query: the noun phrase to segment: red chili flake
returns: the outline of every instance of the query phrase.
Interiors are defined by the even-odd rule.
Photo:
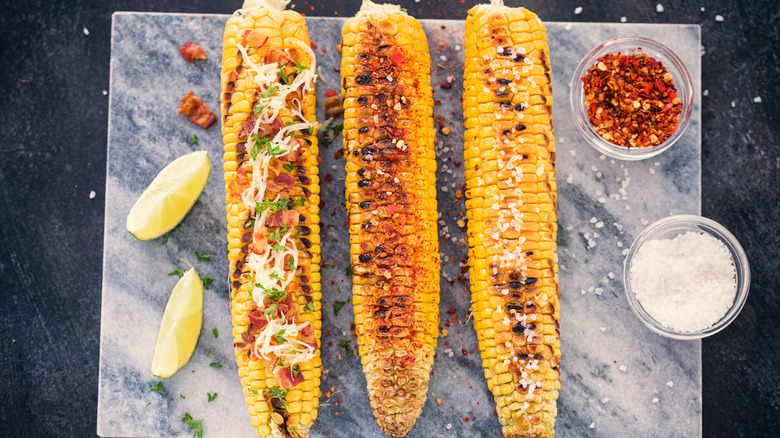
[[[601,138],[609,142],[621,146],[630,147],[648,147],[663,143],[677,130],[682,104],[675,87],[672,76],[660,62],[645,54],[627,55],[620,53],[608,54],[598,59],[583,77],[585,103],[590,121]]]
[[[328,173],[324,175],[324,181],[327,183],[329,183],[333,181],[333,176],[329,173]]]
[[[441,83],[440,81],[440,88],[445,89],[451,89],[452,87],[452,83],[446,81],[442,81]]]
[[[344,151],[343,153],[343,149],[340,149],[335,152],[334,157],[335,159],[339,159],[343,157]]]
[[[328,97],[332,97],[336,95],[337,94],[337,90],[334,89],[326,91],[325,96]]]
[[[457,310],[453,307],[450,307],[446,312],[446,313],[451,315],[455,313],[456,311]]]
[[[469,420],[469,419],[468,417],[464,417],[463,421],[466,422],[470,421]]]
[[[468,351],[464,348],[462,348],[462,353],[465,357],[466,356],[468,355]]]
[[[318,47],[318,46],[314,41],[310,41],[310,45],[312,49],[316,50]]]

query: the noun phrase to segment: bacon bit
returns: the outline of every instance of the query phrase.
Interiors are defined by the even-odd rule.
[[[334,155],[334,159],[338,159],[342,158],[344,154],[343,149],[340,149],[336,151]]]
[[[285,174],[279,174],[274,179],[267,182],[267,189],[270,194],[279,194],[282,199],[288,197],[291,191],[295,180],[292,176]]]
[[[256,29],[250,30],[245,30],[242,35],[245,41],[246,41],[253,47],[257,49],[261,48],[267,41],[269,38]]]
[[[441,398],[437,398],[436,400],[439,405],[441,405],[443,402]]]
[[[304,381],[303,372],[298,368],[297,374],[292,372],[292,366],[283,368],[276,374],[277,380],[279,381],[281,389],[288,389],[292,388],[296,386]]]
[[[269,124],[263,123],[259,124],[257,134],[262,138],[275,136],[283,127],[282,123],[277,117]],[[255,126],[256,121],[253,115],[253,118],[249,120],[243,122],[243,128],[248,138],[253,131]]]
[[[233,197],[240,199],[243,193],[246,189],[250,187],[250,180],[246,172],[242,166],[236,172],[236,181],[231,181],[228,185],[228,189]]]
[[[259,310],[256,310],[250,313],[249,313],[248,317],[250,321],[258,330],[262,330],[266,326],[268,322],[265,313]]]
[[[276,212],[270,216],[266,220],[266,226],[279,227],[283,224],[288,228],[289,228],[299,225],[299,213],[295,210],[281,210]]]
[[[334,95],[325,99],[325,115],[326,119],[334,118],[340,117],[344,113],[342,101],[340,97]]]
[[[333,177],[330,173],[328,173],[324,175],[324,180],[327,184],[328,183],[332,182],[334,178]]]
[[[292,137],[290,143],[294,145],[292,150],[285,154],[278,157],[279,161],[290,162],[296,162],[302,152],[303,142],[299,139]]]
[[[325,96],[327,97],[331,97],[336,95],[337,94],[337,90],[333,89],[326,91]]]
[[[301,335],[301,341],[315,348],[317,347],[314,329],[310,325],[303,328],[300,333]]]
[[[442,81],[441,83],[440,81],[440,88],[445,89],[451,89],[452,87],[452,83],[446,81]]]
[[[254,253],[260,255],[264,254],[268,246],[268,241],[265,236],[265,232],[262,232],[263,228],[254,233],[254,237],[253,241],[249,246],[249,250]]]
[[[189,120],[205,129],[207,129],[218,120],[215,114],[209,110],[206,104],[202,100],[195,96],[193,92],[189,91],[182,100],[179,105],[178,112],[179,116],[186,115],[189,119]]]
[[[456,308],[452,307],[450,307],[446,312],[446,313],[451,315],[455,313],[456,313]]]
[[[255,336],[247,331],[246,331],[241,335],[242,337],[242,341],[247,344],[251,344],[255,341]]]
[[[270,47],[268,50],[264,59],[264,63],[268,64],[276,62],[281,66],[284,66],[293,61],[290,55],[283,50],[276,47]]]
[[[468,351],[464,348],[462,348],[462,353],[465,357],[466,356],[468,355]]]
[[[183,44],[179,47],[179,51],[183,58],[188,62],[192,63],[196,59],[202,60],[206,59],[205,53],[201,46],[195,44],[188,40]]]

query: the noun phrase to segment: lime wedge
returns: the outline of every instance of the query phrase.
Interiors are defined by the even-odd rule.
[[[197,344],[202,324],[203,302],[203,288],[201,280],[194,268],[190,268],[180,279],[171,293],[164,312],[154,353],[151,370],[152,374],[160,378],[168,378],[172,376],[188,362]]]
[[[154,239],[163,235],[177,226],[190,210],[204,189],[210,175],[211,165],[206,151],[196,151],[177,158],[160,171],[151,183],[143,192],[132,208],[127,218],[126,228],[133,236],[142,241]]]

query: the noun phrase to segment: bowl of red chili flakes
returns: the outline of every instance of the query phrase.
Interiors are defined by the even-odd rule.
[[[659,154],[671,147],[683,134],[689,123],[693,105],[693,84],[684,63],[670,49],[652,40],[639,37],[621,37],[604,42],[585,56],[576,69],[570,86],[571,106],[576,124],[590,144],[599,151],[611,157],[626,160],[642,160]]]

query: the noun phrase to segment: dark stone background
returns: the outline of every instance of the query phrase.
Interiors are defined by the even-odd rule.
[[[230,13],[240,5],[238,1],[190,0],[138,0],[0,1],[0,84],[4,97],[0,102],[0,304],[0,407],[0,436],[95,436],[96,424],[104,199],[108,98],[101,92],[109,89],[110,16],[116,10],[207,13]],[[656,13],[657,1],[607,0],[596,2],[557,0],[531,0],[521,3],[548,21],[618,22],[623,15],[631,22],[701,24],[704,50],[702,88],[710,93],[702,98],[702,213],[731,229],[747,250],[753,277],[750,296],[739,318],[727,329],[703,341],[703,427],[705,437],[756,437],[780,435],[780,261],[780,148],[778,123],[780,88],[780,3],[771,0],[717,1],[660,0],[665,12]],[[417,18],[463,19],[472,0],[399,1]],[[293,0],[296,10],[312,16],[352,16],[360,1]],[[585,7],[580,15],[573,14],[577,6]],[[716,13],[726,20],[715,22]],[[92,189],[98,196],[89,200]]]

